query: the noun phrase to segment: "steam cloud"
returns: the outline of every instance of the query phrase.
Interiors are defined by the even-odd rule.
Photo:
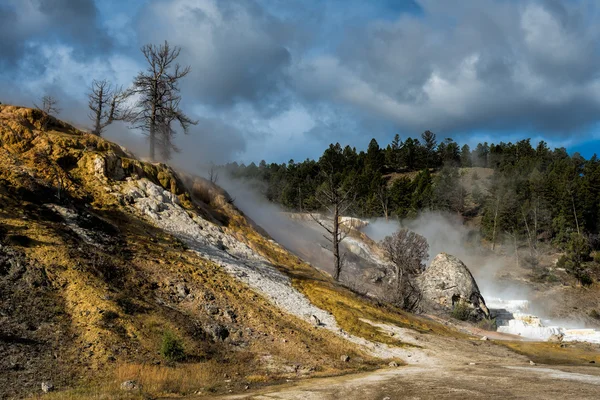
[[[425,237],[429,245],[429,262],[439,253],[444,252],[455,256],[462,260],[473,274],[484,297],[495,297],[507,299],[528,299],[530,290],[524,286],[517,285],[513,282],[504,281],[497,278],[510,264],[511,260],[496,255],[490,252],[481,245],[479,233],[475,229],[468,227],[460,216],[452,214],[437,212],[426,212],[413,219],[408,219],[400,221],[380,219],[372,220],[362,231],[373,239],[378,241],[402,228],[411,230]]]

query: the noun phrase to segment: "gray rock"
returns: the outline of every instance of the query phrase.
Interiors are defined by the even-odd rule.
[[[185,283],[178,283],[176,286],[176,291],[180,298],[184,298],[188,296],[190,292],[189,289]]]
[[[207,291],[207,292],[204,293],[204,300],[208,301],[212,301],[215,300],[215,297],[213,293]]]
[[[44,393],[48,393],[49,392],[54,391],[54,384],[53,386],[52,382],[42,382],[41,384],[41,388]]]
[[[549,337],[548,341],[552,343],[561,343],[564,335],[560,334],[554,334]]]
[[[220,310],[216,305],[208,304],[204,306],[206,307],[205,308],[206,312],[211,315],[218,315],[220,312]]]
[[[351,358],[347,355],[342,355],[340,358],[341,361],[344,362],[348,362],[350,359]]]
[[[236,313],[232,310],[226,310],[225,312],[225,316],[230,322],[235,323],[237,319],[237,317]]]
[[[439,253],[435,258],[423,274],[419,277],[418,282],[420,288],[423,296],[422,306],[427,309],[442,310],[451,312],[456,304],[462,303],[467,305],[471,310],[470,318],[473,320],[479,320],[489,317],[489,311],[481,294],[475,280],[469,270],[463,262],[457,258],[446,253]]]
[[[211,325],[206,328],[205,331],[206,331],[212,336],[213,340],[218,341],[222,341],[226,339],[230,336],[230,332],[228,328],[224,326],[219,324],[214,324],[216,325]]]
[[[121,390],[128,391],[132,391],[137,390],[141,387],[140,386],[135,380],[129,380],[121,383],[120,388]]]

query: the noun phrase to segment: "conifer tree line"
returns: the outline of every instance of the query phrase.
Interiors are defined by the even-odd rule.
[[[479,144],[473,149],[448,138],[438,142],[435,133],[426,130],[419,138],[400,139],[398,134],[384,149],[372,138],[366,151],[359,151],[349,146],[343,147],[338,143],[329,145],[319,160],[291,161],[282,164],[262,162],[248,165],[233,163],[223,166],[233,177],[252,181],[260,189],[269,201],[279,204],[291,211],[319,211],[323,206],[315,197],[326,180],[323,165],[335,165],[335,174],[340,177],[342,187],[352,188],[355,198],[353,206],[347,213],[359,217],[411,218],[426,210],[438,210],[461,214],[467,218],[481,217],[481,234],[494,246],[501,241],[514,240],[527,245],[534,257],[540,243],[550,243],[565,248],[573,233],[586,236],[594,249],[600,247],[600,160],[595,156],[586,161],[578,152],[570,156],[564,148],[550,149],[543,140],[533,147],[529,138],[515,143]],[[482,178],[469,167],[478,167],[494,169],[490,178]],[[470,170],[472,183],[468,187],[461,183],[461,177]]]

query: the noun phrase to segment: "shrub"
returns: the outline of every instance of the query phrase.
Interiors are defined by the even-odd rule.
[[[468,321],[470,318],[471,311],[469,306],[464,302],[460,301],[455,304],[451,313],[451,316],[456,319],[463,321]]]
[[[185,353],[182,341],[178,338],[170,331],[166,331],[163,335],[161,349],[161,353],[165,359],[169,360],[174,362],[183,360],[185,357]]]
[[[532,267],[536,267],[539,263],[539,258],[533,255],[527,255],[523,258],[525,262],[526,263]]]
[[[481,329],[489,331],[496,331],[497,329],[497,323],[495,318],[491,318],[489,319],[485,318],[478,322],[477,326]]]
[[[593,283],[592,279],[586,267],[585,263],[591,260],[591,249],[587,237],[576,233],[572,233],[566,247],[566,254],[559,261],[556,265],[564,265],[565,270],[576,278],[582,285],[586,286]]]
[[[596,309],[592,309],[589,314],[590,317],[594,319],[600,320],[600,314]]]
[[[593,284],[593,280],[591,276],[586,272],[585,272],[578,274],[578,279],[582,286],[589,286]]]
[[[427,259],[429,246],[426,239],[424,237],[406,229],[402,229],[389,236],[385,237],[379,244],[387,258],[393,263],[393,267],[391,271],[394,277],[394,282],[391,288],[394,300],[392,303],[407,311],[413,311],[417,309],[421,297],[420,288],[414,283],[414,278],[425,270],[426,266],[424,261]]]

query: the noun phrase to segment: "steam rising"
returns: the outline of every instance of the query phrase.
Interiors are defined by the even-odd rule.
[[[425,237],[430,245],[428,263],[439,253],[444,252],[454,255],[463,261],[472,272],[484,297],[495,297],[509,299],[528,299],[530,290],[523,285],[518,285],[511,281],[497,279],[512,263],[513,259],[495,255],[481,245],[479,232],[463,223],[463,219],[458,215],[436,212],[426,212],[416,218],[401,221],[380,219],[370,220],[368,225],[361,230],[373,240],[378,241],[402,228],[406,228]],[[269,234],[276,241],[305,260],[322,269],[329,271],[332,263],[330,253],[322,249],[328,245],[323,236],[324,231],[307,221],[292,220],[287,213],[275,204],[269,202],[251,184],[220,175],[217,183],[229,192],[235,200],[235,205]]]
[[[510,265],[512,260],[497,255],[482,246],[478,231],[466,225],[460,216],[453,214],[437,212],[426,212],[413,219],[408,219],[400,221],[380,219],[372,220],[362,231],[373,239],[378,241],[400,229],[405,228],[424,236],[429,244],[429,262],[438,254],[442,252],[448,253],[457,257],[465,263],[475,278],[484,298],[529,299],[529,289],[525,287],[506,280],[497,279]]]
[[[326,250],[327,242],[323,235],[324,231],[305,221],[291,219],[289,214],[276,204],[267,201],[257,188],[248,183],[225,176],[220,175],[217,183],[226,190],[235,200],[235,205],[251,219],[268,233],[274,240],[306,261],[328,272],[332,272],[333,258],[330,252]]]

